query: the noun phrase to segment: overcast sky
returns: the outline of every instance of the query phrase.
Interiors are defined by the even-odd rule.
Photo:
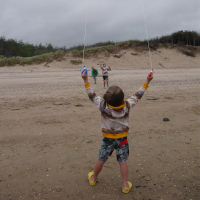
[[[33,44],[43,44],[50,43],[54,46],[60,47],[65,46],[68,48],[72,46],[83,44],[85,39],[85,45],[93,44],[99,42],[113,41],[116,42],[132,39],[136,39],[143,40],[149,38],[159,37],[165,35],[169,35],[174,32],[181,30],[195,31],[200,32],[200,0],[0,0],[0,37],[4,36],[7,39],[21,40]],[[146,20],[146,29],[145,24],[144,15]],[[86,36],[85,33],[85,26],[86,28]]]

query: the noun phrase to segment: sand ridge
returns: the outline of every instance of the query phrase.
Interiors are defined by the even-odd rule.
[[[115,151],[109,159],[99,176],[99,180],[96,186],[92,187],[88,185],[87,175],[93,168],[96,162],[102,136],[100,128],[100,113],[88,98],[80,75],[79,66],[71,67],[68,60],[50,63],[48,68],[43,65],[7,67],[0,68],[0,159],[1,166],[0,181],[0,200],[37,199],[45,199],[49,200],[64,199],[70,200],[103,199],[134,199],[138,200],[145,199],[160,199],[171,200],[190,199],[197,200],[199,196],[199,122],[200,110],[199,101],[200,97],[199,88],[200,78],[199,57],[191,58],[163,49],[159,55],[153,55],[153,63],[157,63],[155,67],[154,79],[144,96],[133,109],[130,115],[130,130],[128,137],[130,148],[130,154],[128,162],[129,172],[129,179],[133,184],[133,188],[129,194],[125,195],[121,192],[121,177],[118,164],[116,160]],[[109,74],[110,85],[118,85],[123,89],[126,99],[136,92],[143,83],[150,70],[147,64],[149,58],[135,58],[132,54],[130,59],[104,58],[107,64],[111,66],[112,70]],[[102,97],[105,92],[101,76],[98,76],[96,86],[90,76],[89,80],[96,93]],[[99,58],[86,59],[86,66],[95,65],[102,74],[97,64]],[[168,123],[163,121],[163,117],[169,117]],[[134,63],[130,60],[134,57]],[[163,67],[157,64],[162,63]]]

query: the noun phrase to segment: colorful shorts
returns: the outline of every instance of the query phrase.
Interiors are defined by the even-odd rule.
[[[115,149],[116,149],[116,153],[117,161],[120,162],[124,162],[128,159],[129,153],[129,147],[127,139],[127,137],[122,138],[118,139],[112,139],[106,138],[104,137],[101,143],[101,146],[99,152],[99,158],[97,158],[101,161],[105,161],[107,160],[109,156],[111,156],[114,150]]]

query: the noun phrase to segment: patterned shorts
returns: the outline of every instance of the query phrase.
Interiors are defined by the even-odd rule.
[[[101,143],[101,146],[99,152],[99,158],[97,158],[101,161],[105,161],[107,160],[109,156],[111,156],[115,148],[116,150],[116,154],[118,163],[119,162],[124,162],[128,159],[129,153],[129,147],[127,139],[127,137],[122,138],[118,139],[112,139],[106,138],[104,137]]]

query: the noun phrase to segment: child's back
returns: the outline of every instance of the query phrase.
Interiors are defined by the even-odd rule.
[[[127,161],[129,154],[129,146],[127,136],[129,129],[129,114],[130,110],[134,107],[141,98],[148,87],[148,85],[153,78],[153,76],[150,77],[148,76],[146,81],[138,91],[132,96],[125,101],[124,100],[124,94],[122,90],[117,86],[111,86],[106,92],[102,98],[96,94],[89,84],[87,75],[83,73],[82,77],[84,81],[86,90],[88,95],[90,99],[97,107],[101,113],[101,126],[103,137],[100,148],[98,160],[94,169],[94,172],[90,172],[88,175],[89,183],[92,187],[96,184],[96,180],[99,173],[101,171],[104,164],[115,149],[116,149],[116,153],[117,159],[119,163],[123,181],[122,190],[124,193],[128,193],[132,187],[132,184],[128,180],[128,169],[126,161]]]

